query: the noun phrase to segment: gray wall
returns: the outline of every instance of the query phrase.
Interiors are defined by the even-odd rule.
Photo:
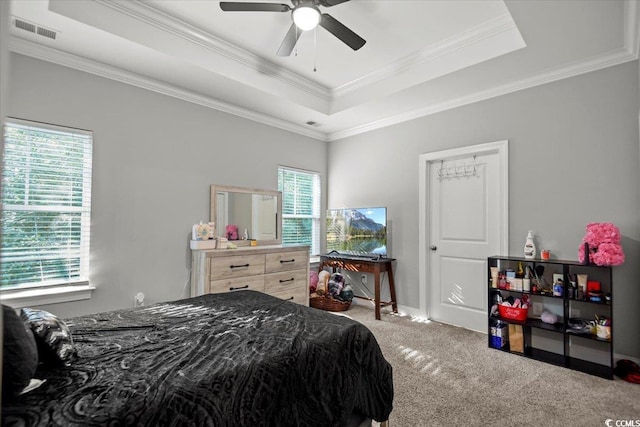
[[[191,225],[209,218],[209,185],[213,183],[277,190],[277,168],[279,164],[317,171],[326,176],[326,143],[128,85],[12,53],[8,110],[10,116],[91,130],[94,134],[94,149],[92,201],[91,270],[90,282],[97,287],[91,300],[47,306],[51,311],[63,317],[132,306],[134,295],[140,291],[145,292],[147,304],[180,298],[188,293],[190,262],[189,240]]]
[[[427,152],[505,139],[510,140],[510,254],[520,256],[527,229],[535,229],[540,242],[560,258],[576,259],[576,251],[588,221],[613,221],[622,231],[627,263],[614,269],[615,346],[618,353],[639,357],[640,296],[638,255],[640,251],[638,116],[638,65],[637,61],[462,107],[328,144],[324,143],[134,87],[15,54],[12,55],[8,115],[94,130],[95,134],[92,230],[92,283],[98,287],[92,300],[50,307],[63,317],[130,306],[135,292],[144,291],[148,303],[179,298],[187,285],[190,265],[188,238],[191,224],[208,217],[209,183],[275,188],[277,164],[315,170],[327,177],[329,207],[381,205],[389,207],[390,251],[397,259],[396,282],[400,305],[418,307],[418,155]]]
[[[521,256],[527,230],[536,230],[538,242],[560,259],[577,259],[577,250],[588,222],[614,222],[621,230],[627,262],[614,270],[614,340],[616,353],[640,357],[640,309],[640,264],[638,260],[640,249],[640,198],[638,187],[640,181],[638,127],[638,61],[510,94],[330,143],[328,162],[328,207],[382,205],[388,206],[391,235],[390,254],[398,260],[395,278],[399,304],[418,308],[418,180],[419,154],[433,151],[509,139],[510,169],[509,237],[510,255]]]

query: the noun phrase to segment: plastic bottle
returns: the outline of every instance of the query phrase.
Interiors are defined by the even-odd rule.
[[[535,258],[536,252],[536,247],[534,241],[534,235],[533,231],[529,230],[527,235],[526,240],[524,247],[524,257],[528,259],[532,259]]]

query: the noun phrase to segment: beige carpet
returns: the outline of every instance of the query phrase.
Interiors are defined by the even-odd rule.
[[[484,334],[434,322],[428,323],[413,321],[409,318],[384,313],[380,321],[375,321],[373,309],[362,305],[354,305],[346,314],[369,327],[376,337],[385,356],[393,367],[394,383],[394,409],[390,417],[390,427],[437,426],[604,426],[607,419],[618,420],[640,420],[640,385],[626,382],[617,378],[612,381],[487,348],[487,338]]]

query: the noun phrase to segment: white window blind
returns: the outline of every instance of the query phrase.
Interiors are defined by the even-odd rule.
[[[2,180],[2,227],[0,261],[0,285],[4,288],[24,287],[31,285],[53,285],[88,281],[90,230],[92,161],[92,132],[14,119],[8,119],[5,126]]]
[[[283,201],[282,205],[283,213],[282,217],[283,225],[282,241],[283,245],[306,245],[310,246],[312,256],[320,253],[320,208],[321,193],[320,174],[313,172],[300,170],[281,166],[278,170],[278,187],[282,194]]]

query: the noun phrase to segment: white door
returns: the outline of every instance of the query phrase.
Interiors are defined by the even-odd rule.
[[[421,260],[421,287],[426,298],[427,315],[430,319],[479,331],[486,331],[488,299],[487,284],[487,256],[508,254],[508,160],[507,141],[491,143],[421,155]]]
[[[218,192],[216,205],[217,206],[216,219],[217,223],[215,224],[216,230],[216,235],[219,237],[226,237],[226,226],[228,225],[229,197],[229,192]]]
[[[252,216],[252,225],[253,231],[252,238],[260,240],[275,240],[277,237],[277,208],[276,204],[277,200],[276,196],[262,195],[254,194],[252,204],[253,209]]]

